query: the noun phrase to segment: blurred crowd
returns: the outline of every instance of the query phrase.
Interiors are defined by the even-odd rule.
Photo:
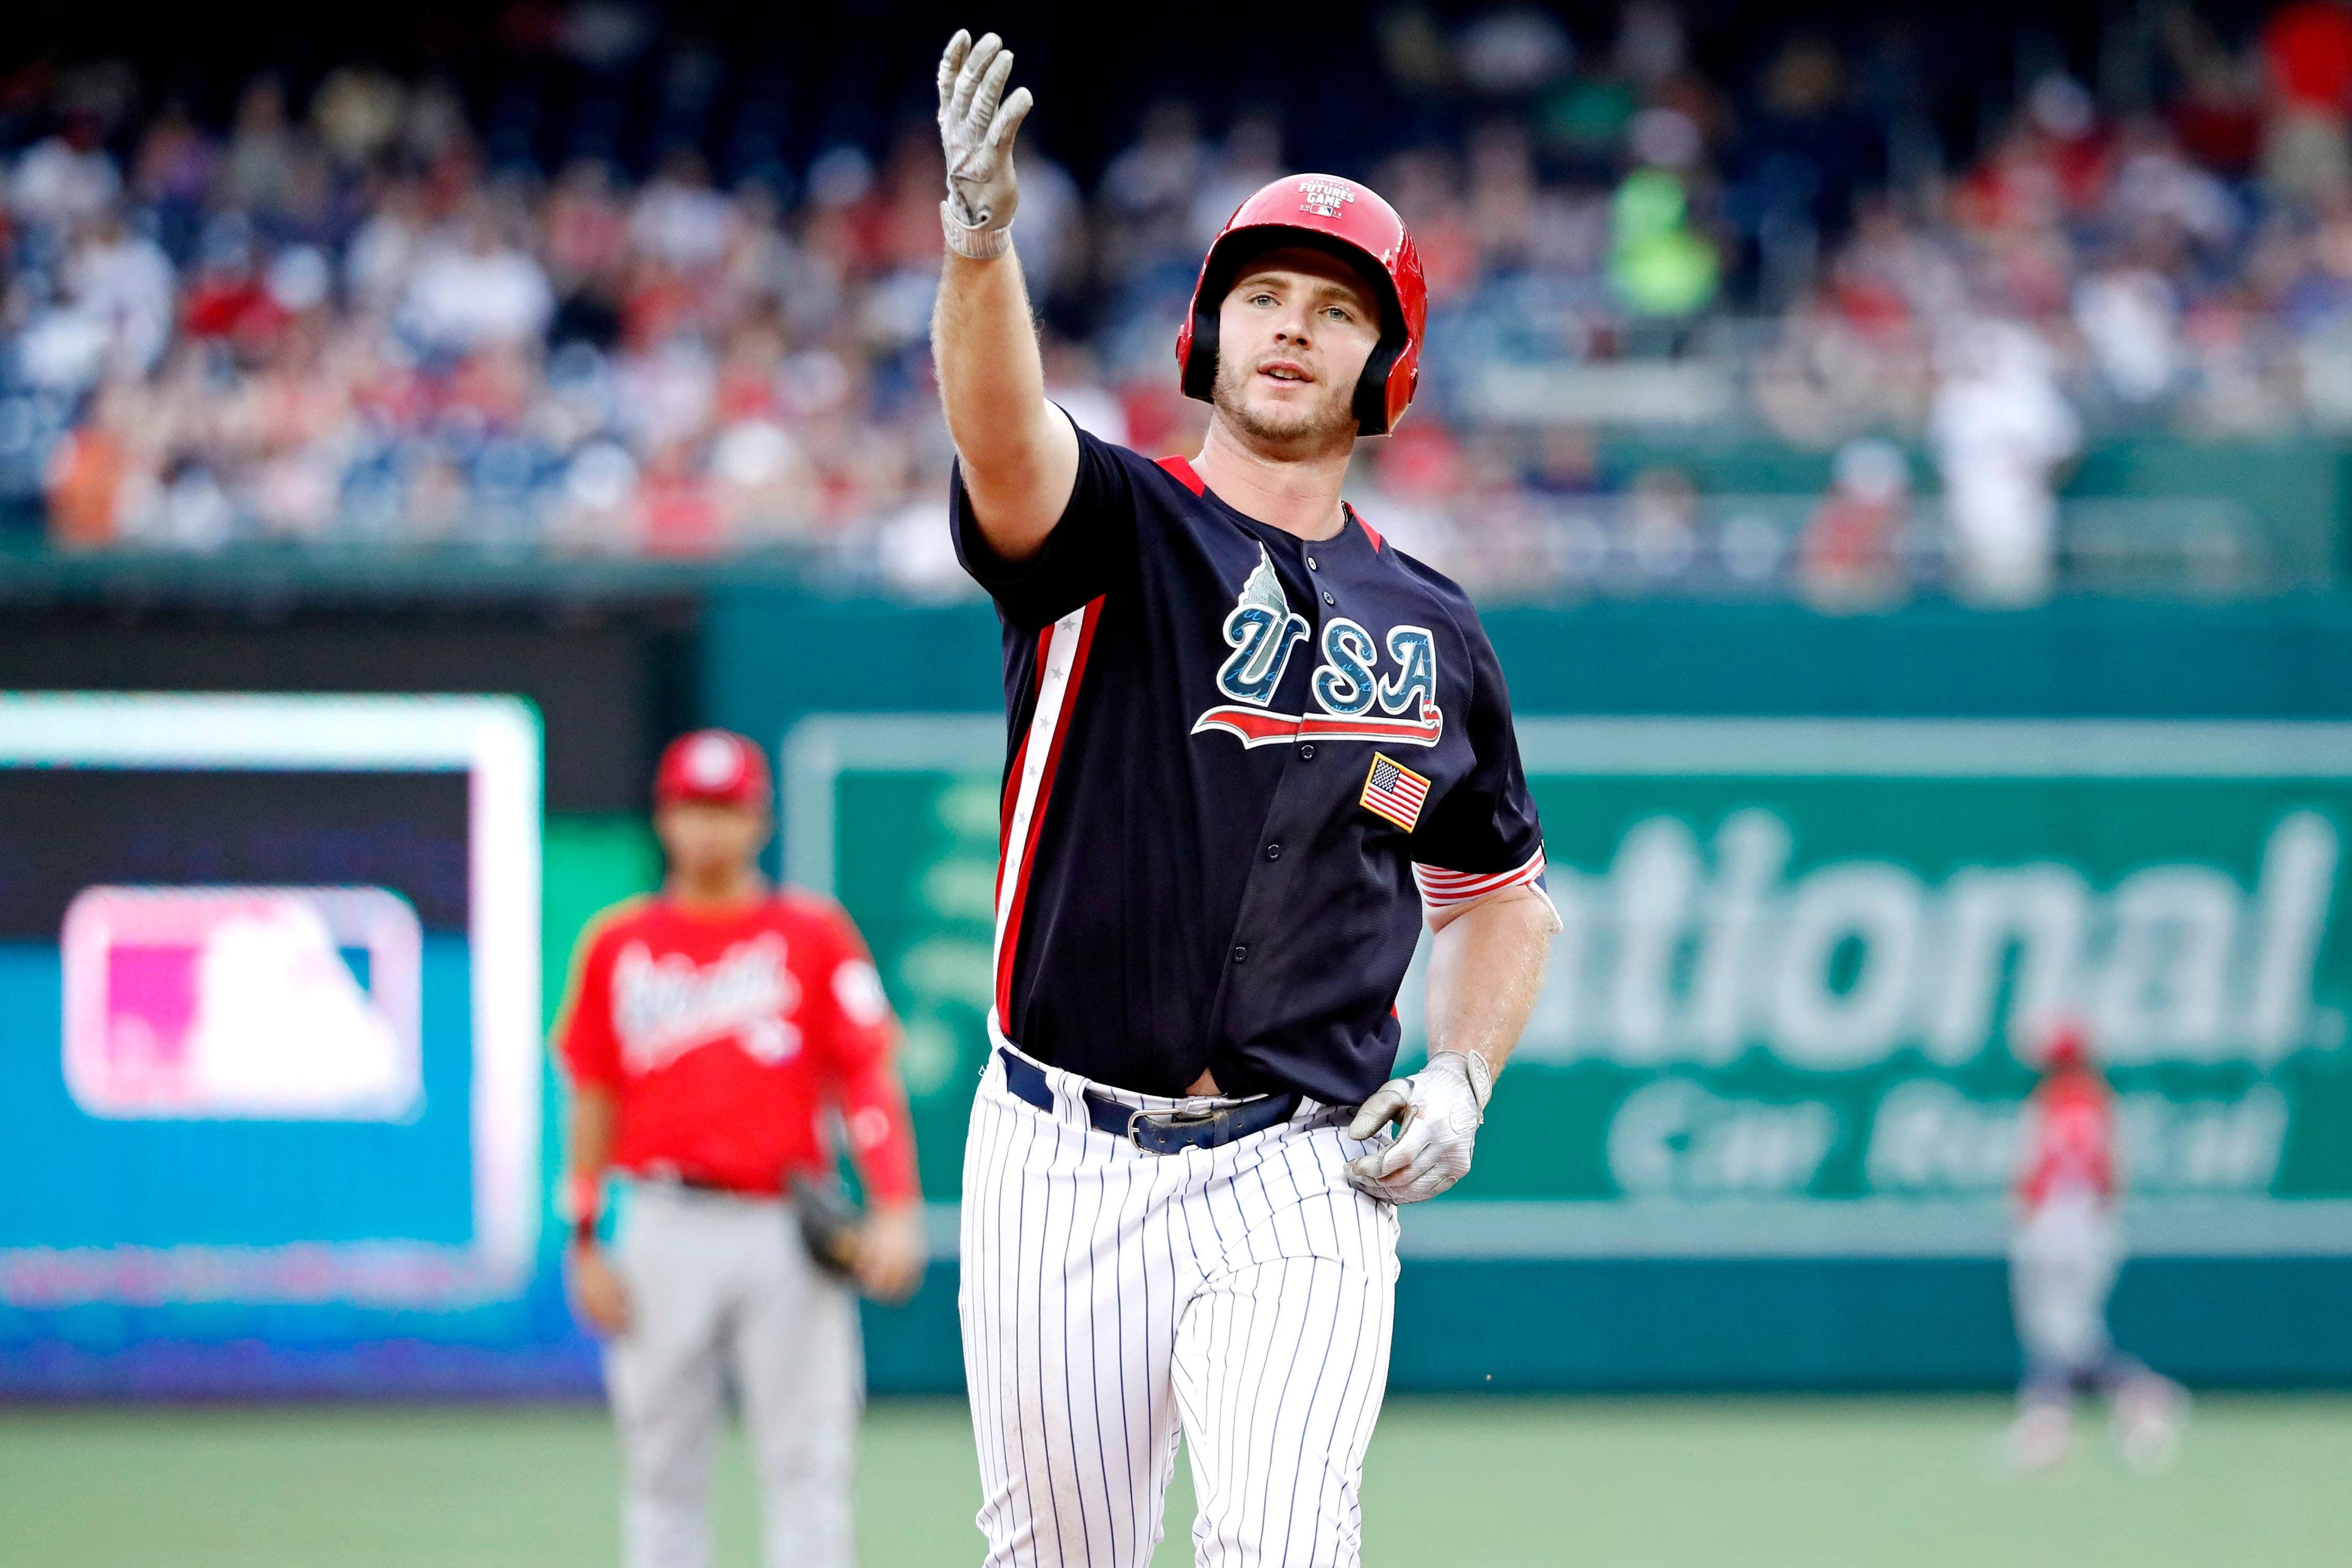
[[[1366,37],[1394,134],[1353,166],[1395,201],[1417,232],[1434,300],[1425,395],[1396,437],[1365,445],[1359,491],[1397,536],[1473,581],[1633,591],[1671,584],[1800,587],[1828,603],[1874,604],[1936,580],[2009,601],[2047,593],[2058,556],[2055,487],[2091,434],[2139,427],[2240,435],[2352,424],[2352,5],[2291,0],[2238,36],[2182,5],[2143,5],[2106,31],[2095,93],[2063,58],[2002,58],[2017,80],[1963,146],[1935,110],[1936,30],[1893,19],[1857,34],[1790,26],[1756,58],[1712,64],[1666,0],[1635,0],[1589,36],[1533,7],[1446,20],[1409,5],[1381,11]],[[0,85],[0,498],[61,547],[208,549],[255,542],[691,558],[770,550],[841,562],[912,591],[950,590],[940,505],[950,452],[934,402],[925,336],[939,258],[940,152],[917,102],[888,135],[835,140],[797,161],[774,139],[683,135],[627,156],[581,110],[567,135],[509,136],[510,97],[352,63],[313,79],[255,74],[213,121],[125,63],[37,70]],[[1020,150],[1019,248],[1041,308],[1052,393],[1098,434],[1158,451],[1195,439],[1205,412],[1175,395],[1169,341],[1205,244],[1239,197],[1288,166],[1308,139],[1271,106],[1218,115],[1173,97],[1137,107],[1131,142],[1097,161],[1056,159],[1049,103]],[[1730,507],[1669,466],[1615,461],[1612,433],[1643,423],[1658,432],[1745,433],[1825,453],[1826,492],[1795,510]],[[595,1],[540,11],[532,47],[610,70],[625,9]],[[709,54],[639,59],[672,96],[715,92],[726,64]]]

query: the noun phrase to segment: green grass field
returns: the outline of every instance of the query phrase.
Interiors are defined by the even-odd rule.
[[[1366,1562],[1370,1568],[2294,1568],[2352,1563],[2352,1399],[2215,1399],[2202,1403],[2176,1468],[2159,1477],[2132,1476],[2113,1460],[2096,1426],[2060,1472],[2024,1479],[2003,1475],[1992,1454],[2008,1409],[1994,1399],[1844,1401],[1391,1401],[1367,1468]],[[592,1409],[0,1410],[0,1563],[32,1568],[595,1568],[614,1561],[614,1445],[600,1413]],[[961,1406],[919,1401],[877,1405],[867,1426],[857,1489],[864,1563],[872,1568],[976,1563],[976,1475]],[[751,1484],[740,1442],[727,1454],[719,1499],[726,1568],[753,1568]],[[1185,1563],[1191,1495],[1181,1468],[1158,1567]]]

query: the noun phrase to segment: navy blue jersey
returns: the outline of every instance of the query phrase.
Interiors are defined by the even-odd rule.
[[[1393,1003],[1423,926],[1423,904],[1458,903],[1541,878],[1544,856],[1498,664],[1467,597],[1447,578],[1389,546],[1350,510],[1342,532],[1314,542],[1249,518],[1210,493],[1181,458],[1153,462],[1079,431],[1078,477],[1066,510],[1037,555],[1010,565],[989,550],[958,473],[951,513],[959,557],[995,600],[1002,618],[1009,731],[997,910],[995,1014],[1005,1035],[1032,1056],[1097,1081],[1152,1094],[1181,1094],[1206,1068],[1229,1095],[1296,1090],[1330,1103],[1360,1102],[1391,1074],[1400,1033]]]

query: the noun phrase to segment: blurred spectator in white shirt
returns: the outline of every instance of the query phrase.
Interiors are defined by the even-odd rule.
[[[2171,389],[2183,366],[2179,303],[2173,285],[2162,273],[2126,257],[2098,268],[2075,286],[2073,302],[2074,321],[2089,345],[2110,390],[2124,403],[2137,405],[2153,402]]]
[[[9,208],[25,225],[68,228],[76,223],[93,220],[113,205],[121,190],[121,177],[111,158],[100,147],[95,126],[78,118],[58,133],[29,148],[18,160],[8,186]]]
[[[1956,324],[1939,351],[1945,372],[1929,416],[1929,438],[1938,461],[1962,593],[1990,605],[2019,605],[2044,600],[2052,588],[2056,550],[2055,470],[2080,449],[2081,421],[2057,387],[2050,351],[2030,326],[1978,317]]]
[[[2222,180],[2187,159],[2171,132],[2158,121],[2141,119],[2126,123],[2119,135],[2113,180],[2105,198],[2106,214],[2127,233],[2169,228],[2204,247],[2227,244],[2242,221],[2237,204]]]
[[[67,268],[73,308],[92,317],[104,339],[102,355],[107,374],[140,377],[153,368],[169,342],[173,327],[176,279],[168,258],[152,240],[130,231],[119,212],[108,210],[87,227]]]
[[[544,271],[535,258],[501,237],[492,214],[478,204],[459,218],[453,234],[431,247],[416,270],[403,309],[403,324],[430,349],[461,353],[489,345],[519,342],[542,335],[553,313],[554,300]]]
[[[421,190],[414,180],[401,179],[389,182],[380,191],[374,210],[353,237],[345,254],[345,279],[352,303],[365,314],[387,317],[399,304],[431,239]]]
[[[630,236],[639,252],[683,270],[696,271],[716,264],[726,247],[730,235],[731,205],[726,196],[712,187],[707,167],[697,153],[680,148],[670,153],[637,197],[630,219]]]

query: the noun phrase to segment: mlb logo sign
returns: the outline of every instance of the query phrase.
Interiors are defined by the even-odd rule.
[[[415,1114],[422,1100],[420,1049],[422,931],[414,908],[383,888],[89,887],[68,908],[59,940],[65,983],[64,1074],[70,1095],[85,1112],[105,1118],[399,1121]]]

